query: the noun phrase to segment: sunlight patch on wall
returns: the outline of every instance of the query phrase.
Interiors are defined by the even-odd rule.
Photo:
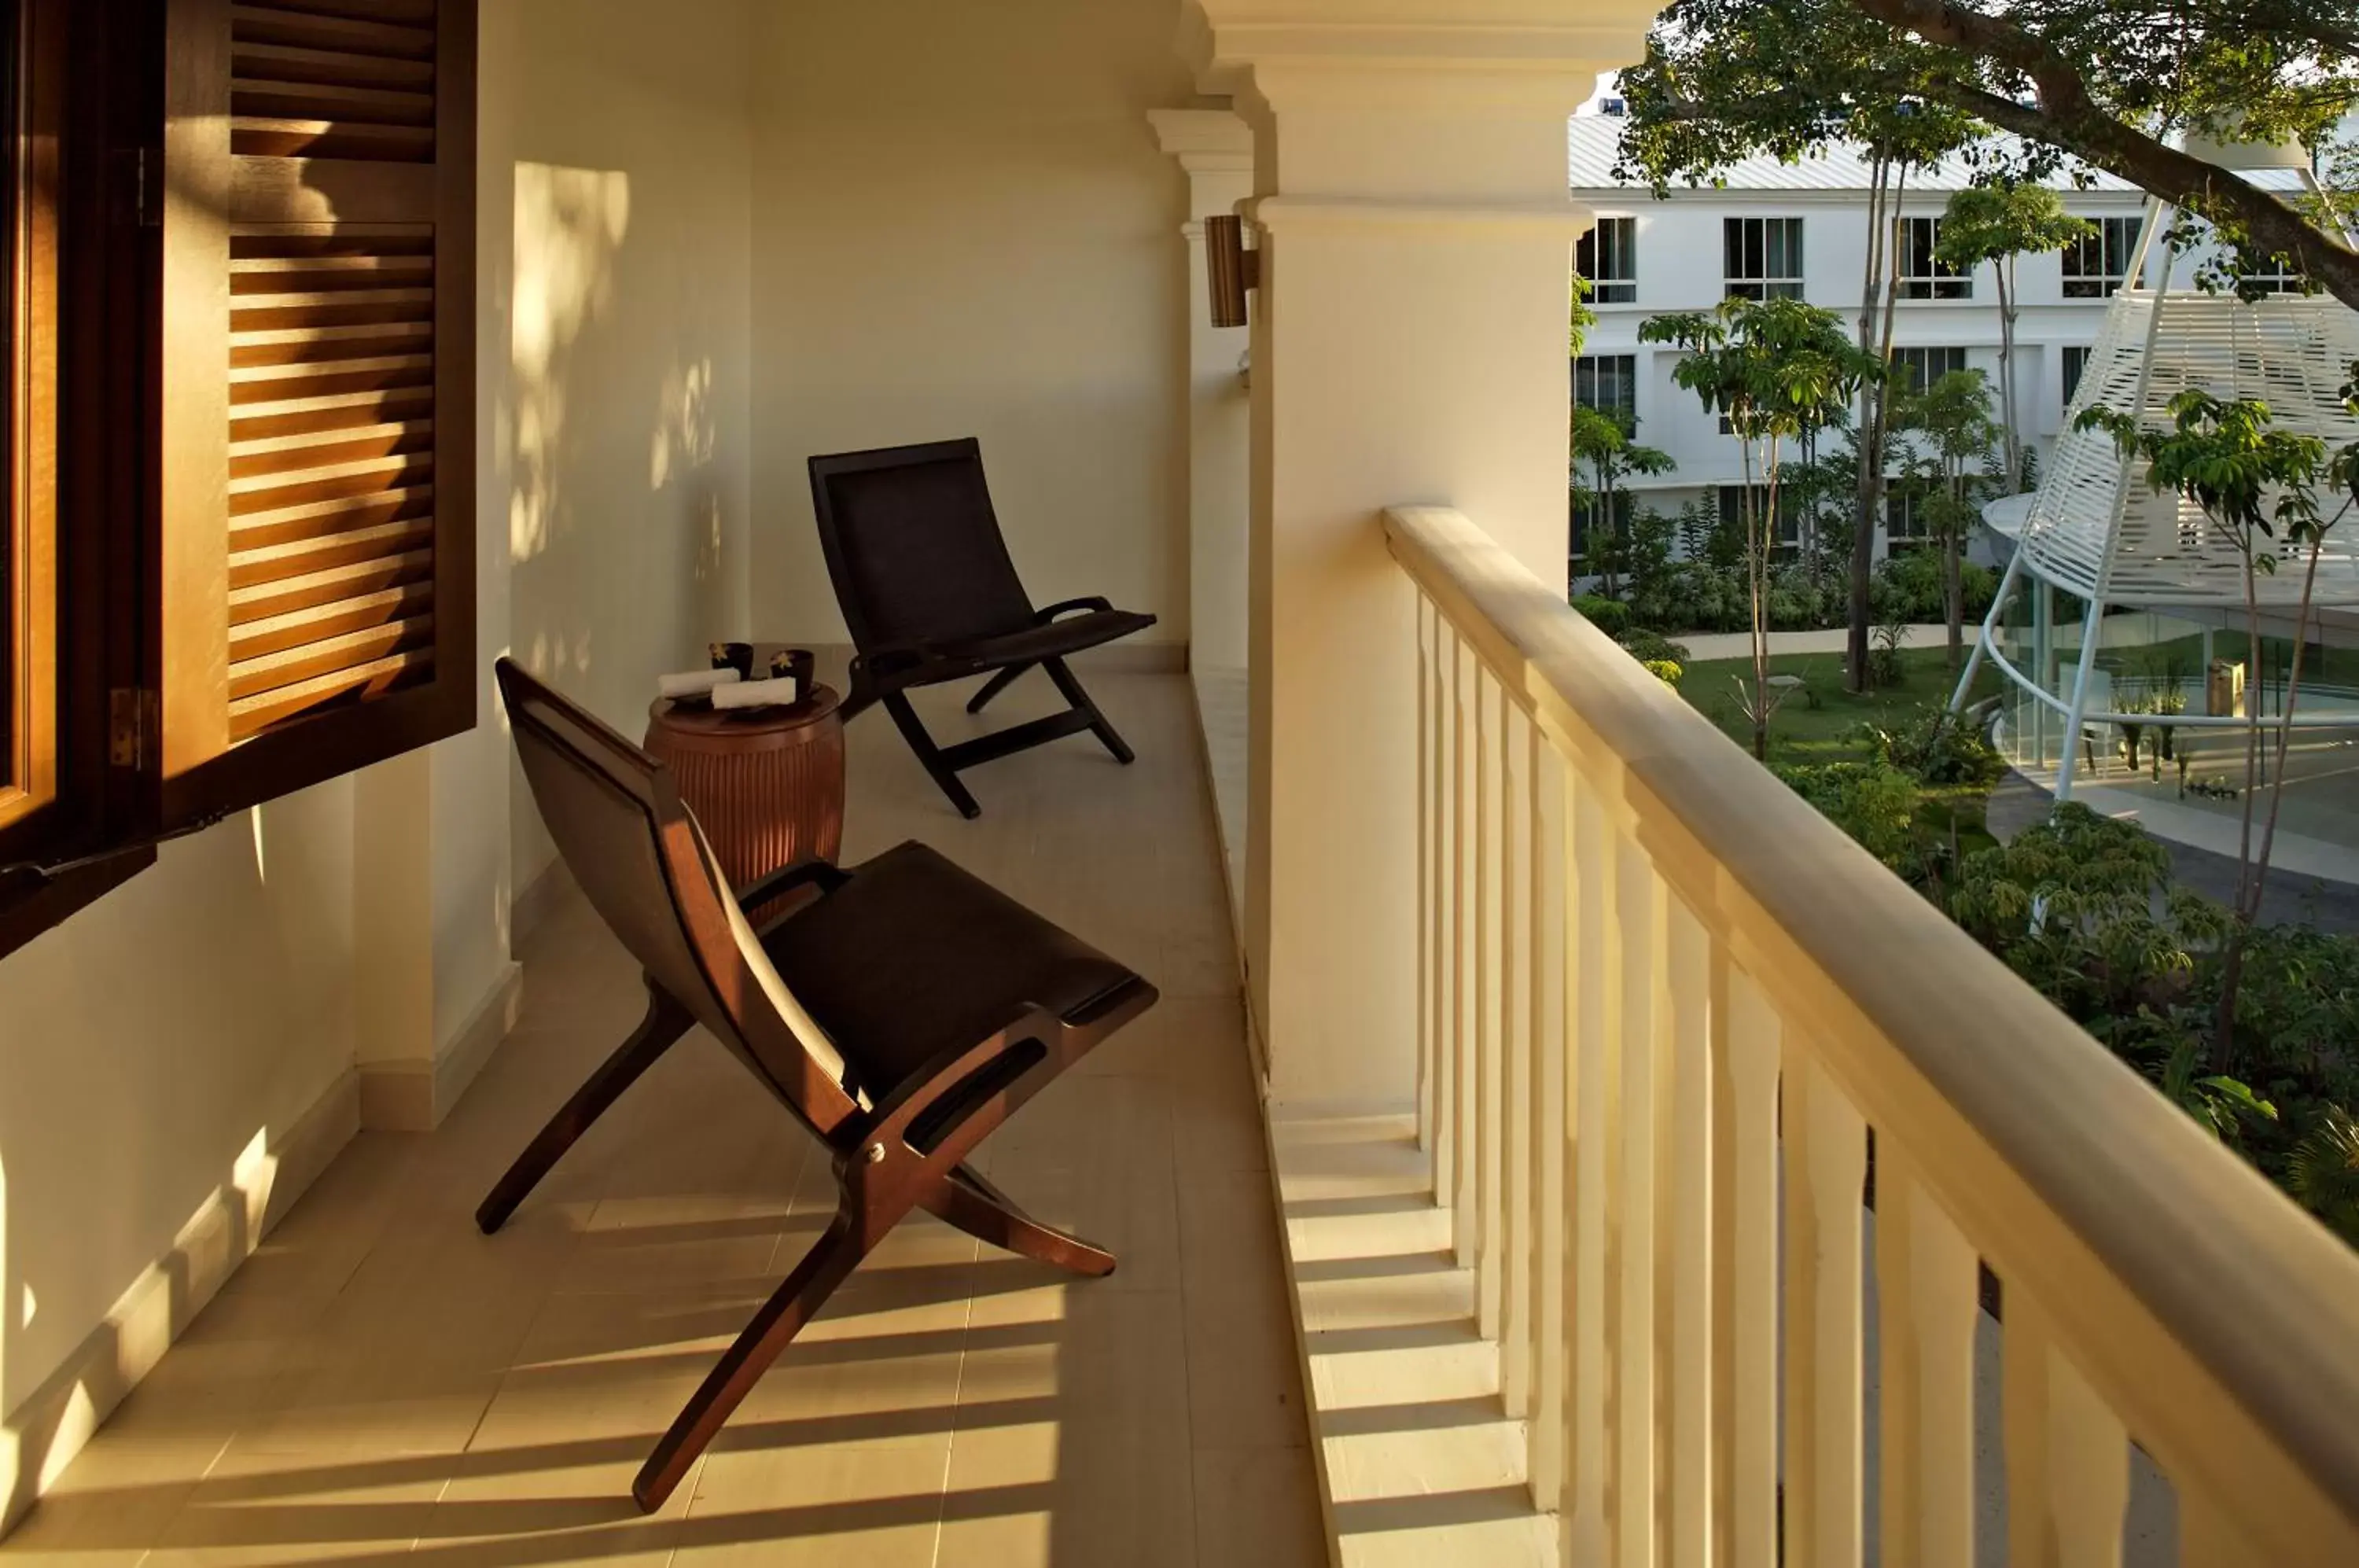
[[[571,347],[611,302],[614,257],[629,231],[632,207],[630,179],[626,172],[518,163],[515,171],[514,281],[511,352],[515,484],[510,504],[510,559],[518,562],[533,560],[550,544],[560,506],[558,460],[567,416],[566,359]]]
[[[714,365],[709,357],[685,367],[676,366],[667,372],[660,390],[657,425],[651,441],[650,489],[659,492],[690,471],[712,463],[718,448],[718,426],[713,408]]]

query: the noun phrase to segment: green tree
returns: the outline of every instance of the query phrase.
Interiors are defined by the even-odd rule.
[[[1619,595],[1619,573],[1623,557],[1620,508],[1623,482],[1633,474],[1658,475],[1670,472],[1677,464],[1668,452],[1635,442],[1625,420],[1614,413],[1577,405],[1572,409],[1571,436],[1575,469],[1572,485],[1576,505],[1595,509],[1600,523],[1593,532],[1592,548],[1603,578],[1603,590],[1608,598]]]
[[[1639,328],[1641,341],[1671,344],[1685,352],[1674,371],[1674,381],[1697,396],[1707,412],[1723,416],[1740,442],[1743,478],[1741,513],[1752,647],[1753,682],[1745,699],[1756,758],[1767,760],[1768,720],[1775,705],[1768,676],[1767,604],[1769,569],[1776,544],[1782,466],[1788,450],[1840,419],[1863,383],[1880,368],[1848,340],[1835,313],[1790,299],[1728,299],[1712,312],[1687,312],[1651,317]],[[1756,495],[1756,473],[1765,481]]]
[[[2208,222],[2242,258],[2283,257],[2346,303],[2359,309],[2359,256],[2342,236],[2336,206],[2347,211],[2359,165],[2345,122],[2359,105],[2359,23],[2346,0],[1674,0],[1651,30],[1647,62],[1623,78],[1633,115],[1644,125],[1676,125],[1679,141],[1789,156],[1849,130],[1829,130],[1855,103],[1918,101],[1979,120],[2023,139],[1992,153],[2019,177],[2047,173],[2067,158],[2115,175]],[[2328,188],[2316,197],[2281,196],[2235,176],[2201,150],[2205,141],[2299,142],[2318,154]]]
[[[1890,427],[1888,397],[1900,261],[1896,228],[1911,171],[1933,167],[1977,147],[1989,132],[1983,121],[1923,94],[1895,90],[1903,66],[1882,27],[1861,15],[1815,0],[1787,8],[1767,5],[1747,19],[1743,49],[1688,51],[1672,19],[1689,9],[1701,26],[1714,23],[1715,8],[1739,0],[1691,0],[1669,11],[1650,38],[1648,59],[1620,79],[1632,113],[1619,172],[1665,192],[1673,183],[1712,184],[1734,159],[1757,153],[1790,161],[1839,142],[1857,145],[1868,160],[1870,175],[1857,347],[1883,362],[1888,373],[1862,383],[1851,489],[1854,517],[1849,561],[1846,682],[1856,692],[1870,681],[1875,520],[1883,509]]]
[[[2022,255],[2052,253],[2095,233],[2094,225],[2065,212],[2060,196],[2047,185],[2006,180],[1956,191],[1947,204],[1936,252],[1940,261],[1968,274],[1985,262],[1994,264],[2001,325],[1999,387],[2006,494],[2022,488],[2023,468],[2014,344],[2019,309],[2016,265]]]
[[[2232,927],[2223,948],[2223,972],[2216,1024],[2218,1051],[2231,1063],[2240,1061],[2236,1009],[2245,954],[2259,914],[2284,786],[2284,764],[2299,688],[2317,562],[2327,532],[2359,505],[2359,441],[2333,453],[2319,437],[2278,429],[2267,403],[2256,399],[2223,400],[2201,389],[2189,389],[2169,399],[2170,426],[2149,430],[2136,415],[2095,406],[2082,411],[2076,427],[2109,432],[2126,461],[2135,456],[2147,462],[2148,484],[2158,493],[2173,493],[2196,505],[2217,537],[2228,543],[2239,558],[2249,650],[2261,648],[2257,577],[2276,572],[2281,558],[2306,561],[2295,626],[2294,657],[2278,720],[2275,769],[2259,855],[2255,855],[2255,809],[2263,742],[2263,716],[2257,702],[2248,705],[2238,877]],[[2359,416],[2359,364],[2342,394],[2354,416]],[[2320,497],[2320,487],[2329,484],[2348,495]]]
[[[1975,492],[1983,486],[1982,475],[1990,468],[2000,432],[1993,418],[1987,378],[1979,369],[1947,372],[1923,391],[1903,395],[1895,419],[1919,448],[1912,453],[1926,488],[1924,503],[1928,521],[1940,555],[1950,670],[1954,675],[1962,665],[1964,604],[1962,548],[1980,513]]]

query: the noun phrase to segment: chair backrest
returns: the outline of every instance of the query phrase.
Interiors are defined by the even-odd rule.
[[[990,501],[977,440],[968,440],[814,457],[810,463],[816,517],[832,580],[855,645],[863,650],[1005,635],[1031,626],[1034,608],[1015,569]]]
[[[551,838],[592,906],[649,977],[734,1053],[822,1135],[857,1108],[843,1090],[844,1061],[789,991],[747,923],[701,833],[660,762],[578,705],[504,658],[495,670],[526,777]]]

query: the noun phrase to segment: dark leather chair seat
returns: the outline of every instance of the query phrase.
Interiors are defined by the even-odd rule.
[[[991,1034],[1032,1007],[1064,1018],[1080,1018],[1092,1002],[1133,980],[1132,972],[967,872],[929,846],[911,841],[852,868],[850,882],[763,933],[762,942],[781,978],[835,1045],[850,1069],[853,1087],[878,1100],[948,1052]]]

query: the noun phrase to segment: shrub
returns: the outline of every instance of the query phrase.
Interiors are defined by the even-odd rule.
[[[1883,762],[1839,762],[1815,765],[1778,765],[1772,768],[1776,775],[1887,866],[1905,874],[1913,870],[1921,854],[1917,819],[1920,793],[1914,779]]]
[[[1649,659],[1643,662],[1642,668],[1667,686],[1676,691],[1683,679],[1684,671],[1682,665],[1677,661],[1667,659]]]
[[[1621,635],[1617,643],[1643,664],[1668,663],[1682,666],[1690,659],[1690,650],[1683,645],[1670,640],[1658,633],[1642,628],[1635,628]]]
[[[1618,638],[1630,626],[1630,610],[1628,605],[1618,600],[1593,594],[1582,594],[1572,599],[1571,606],[1608,636]]]
[[[1972,724],[1943,712],[1934,710],[1890,730],[1873,723],[1863,724],[1855,734],[1878,761],[1905,772],[1929,787],[1995,783],[2006,769],[2003,757]]]

